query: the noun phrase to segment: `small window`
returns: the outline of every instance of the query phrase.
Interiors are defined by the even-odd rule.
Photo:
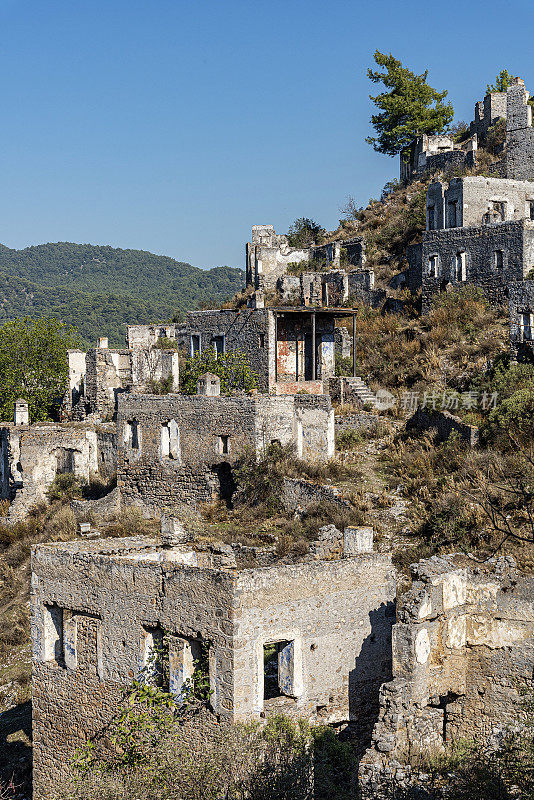
[[[150,685],[159,687],[165,691],[169,692],[170,682],[169,642],[162,628],[156,627],[145,629],[145,633],[143,653],[143,665],[142,672],[144,682]]]
[[[280,641],[265,644],[263,649],[264,689],[264,700],[268,700],[283,696],[290,697],[295,697],[295,652],[294,641]]]
[[[200,354],[201,350],[201,339],[200,334],[191,334],[190,341],[190,353],[191,357],[193,357]]]
[[[265,335],[264,333],[260,333],[258,339],[259,348],[263,349],[265,346]]]
[[[131,449],[138,450],[139,448],[139,425],[138,421],[134,419],[127,422],[125,428],[125,433],[124,437],[125,445]]]
[[[427,208],[428,222],[428,230],[434,230],[436,226],[435,211],[435,206],[428,206]]]
[[[217,358],[225,353],[225,339],[224,335],[217,335],[212,338],[213,346]]]
[[[168,422],[161,426],[160,439],[161,454],[162,458],[168,458],[174,460],[180,460],[180,431],[175,419]]]
[[[457,227],[457,201],[452,201],[448,203],[448,227],[452,228]]]
[[[502,250],[496,250],[494,254],[494,266],[496,270],[502,270],[504,265],[504,254]]]
[[[491,206],[491,214],[493,222],[498,222],[505,221],[506,217],[506,203],[503,201],[492,201]]]
[[[530,200],[528,204],[529,208],[529,219],[532,221],[534,221],[534,201]]]
[[[437,278],[439,275],[439,259],[438,255],[430,255],[428,262],[428,273],[429,277]]]
[[[44,621],[43,644],[42,660],[46,662],[49,661],[54,661],[64,666],[63,616],[63,609],[55,605],[46,605],[44,608]]]
[[[467,254],[464,252],[458,252],[454,259],[454,279],[458,282],[462,282],[466,281],[466,274]]]
[[[520,315],[520,333],[522,341],[532,341],[533,337],[533,315],[529,313],[524,313]]]
[[[230,440],[229,435],[221,435],[218,437],[219,453],[222,454],[229,454]]]

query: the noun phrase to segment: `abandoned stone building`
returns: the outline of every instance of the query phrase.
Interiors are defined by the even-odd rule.
[[[510,357],[512,361],[534,361],[534,281],[529,280],[511,283],[509,289],[509,329]]]
[[[272,443],[293,447],[296,456],[311,461],[326,461],[334,455],[334,416],[329,396],[298,395],[276,396],[262,394],[225,396],[149,395],[125,394],[120,397],[118,415],[118,460],[117,481],[123,505],[133,504],[153,510],[179,507],[185,503],[209,502],[219,498],[230,501],[236,488],[232,474],[232,465],[248,451],[259,455]]]
[[[335,352],[349,356],[351,346],[346,343],[350,336],[346,328],[342,330],[335,323],[353,319],[354,312],[346,309],[303,308],[289,306],[269,309],[221,310],[196,311],[187,314],[186,322],[176,327],[176,338],[184,355],[190,356],[214,349],[217,353],[240,352],[247,356],[252,370],[258,377],[258,390],[277,394],[289,394],[299,391],[317,394],[327,391],[326,382],[335,372]]]
[[[185,680],[192,675],[193,660],[203,657],[209,677],[213,712],[223,721],[253,720],[275,712],[326,722],[357,721],[367,742],[376,716],[379,686],[391,677],[391,627],[394,621],[395,579],[389,556],[368,552],[358,553],[350,540],[347,555],[326,561],[307,556],[294,563],[276,563],[269,567],[242,566],[230,546],[200,548],[185,544],[169,547],[141,537],[137,538],[41,545],[34,549],[32,560],[32,605],[34,796],[37,800],[50,800],[76,748],[103,728],[116,711],[124,688],[137,676],[156,681],[156,670],[147,669],[154,646],[167,634],[168,650],[160,647],[157,658],[169,660],[168,683],[164,686],[179,696]],[[265,651],[274,652],[267,661]]]
[[[413,776],[406,760],[408,754],[426,749],[439,750],[447,743],[464,739],[487,740],[495,730],[525,720],[524,694],[533,688],[534,638],[534,578],[517,572],[513,559],[506,557],[474,569],[458,557],[435,557],[413,566],[413,586],[401,599],[393,632],[393,680],[382,687],[380,694],[380,716],[373,733],[373,742],[360,764],[360,784],[364,800],[385,800],[411,782]]]
[[[246,244],[246,283],[257,291],[258,298],[265,292],[280,291],[284,296],[289,290],[293,293],[298,292],[300,305],[343,305],[352,293],[349,282],[354,283],[354,289],[372,288],[363,286],[370,276],[360,277],[357,273],[365,266],[365,243],[362,237],[299,249],[290,248],[287,235],[276,235],[273,226],[252,226],[252,241]],[[291,267],[299,267],[299,273],[303,262],[309,264],[309,270],[301,274],[291,274]]]
[[[534,132],[532,128],[532,109],[528,102],[530,96],[521,78],[515,78],[511,86],[504,92],[489,93],[475,105],[475,117],[469,127],[468,135],[462,141],[455,141],[453,135],[426,135],[418,137],[400,154],[400,180],[406,182],[428,173],[433,174],[474,167],[476,163],[478,146],[484,143],[490,128],[501,119],[506,120],[506,136],[501,159],[497,163],[490,165],[490,172],[496,176],[516,180],[534,180]]]
[[[67,418],[73,417],[82,419],[89,415],[94,415],[102,419],[111,418],[116,411],[118,394],[134,389],[139,390],[148,388],[152,383],[168,379],[172,380],[171,390],[177,390],[179,386],[179,364],[178,353],[172,349],[163,349],[156,346],[158,339],[165,338],[174,339],[174,325],[166,326],[129,326],[128,333],[129,349],[109,349],[107,338],[103,337],[98,340],[97,347],[85,353],[79,350],[72,350],[68,352],[69,370],[69,389],[64,404],[64,413]],[[133,328],[140,328],[149,333],[142,341],[134,332]]]
[[[512,281],[521,281],[534,265],[534,186],[533,182],[481,177],[452,178],[449,183],[435,182],[429,186],[426,205],[427,223],[421,245],[410,247],[410,287],[422,286],[423,310],[428,310],[432,298],[448,288],[467,283],[481,288],[490,302],[498,304],[507,302],[509,286]]]
[[[0,430],[0,498],[10,502],[7,521],[12,523],[23,519],[34,504],[46,499],[46,493],[56,476],[62,474],[71,474],[87,482],[92,474],[107,478],[115,474],[117,459],[115,426],[96,425],[88,423],[74,426],[63,424],[46,423],[30,424],[27,404],[23,401],[17,401],[15,408],[14,424],[3,424]]]

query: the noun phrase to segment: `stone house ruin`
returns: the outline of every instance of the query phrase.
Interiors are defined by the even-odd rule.
[[[20,415],[20,400],[15,409],[15,423],[10,425],[4,424],[0,428],[0,498],[10,502],[7,521],[11,523],[24,519],[33,505],[46,499],[46,492],[58,474],[70,474],[88,482],[92,474],[108,478],[115,474],[117,459],[115,426],[96,426],[88,423],[75,426],[62,424],[46,423],[30,424],[27,413]]]
[[[393,632],[393,680],[382,687],[380,695],[380,716],[373,733],[373,743],[360,764],[360,783],[364,800],[380,800],[391,797],[393,786],[411,783],[410,767],[403,764],[410,753],[427,748],[442,749],[445,743],[462,739],[487,740],[497,726],[514,725],[525,716],[523,692],[533,688],[534,639],[533,577],[518,574],[512,558],[500,558],[492,567],[470,568],[453,557],[434,557],[413,566],[413,588],[401,597]]]
[[[166,326],[129,326],[128,333],[129,348],[125,349],[109,349],[107,338],[103,337],[98,340],[97,347],[85,353],[79,350],[72,350],[68,352],[69,368],[69,390],[64,405],[65,417],[83,418],[91,413],[103,419],[110,418],[116,411],[118,393],[146,388],[150,383],[172,378],[172,389],[177,390],[179,386],[179,364],[178,353],[174,350],[161,349],[155,345],[160,338],[174,339],[174,325]],[[134,329],[142,329],[137,337]]]
[[[260,391],[278,394],[294,393],[300,391],[317,394],[327,392],[326,383],[335,373],[335,352],[345,355],[351,353],[347,341],[350,337],[346,329],[336,327],[336,321],[354,316],[354,311],[345,309],[303,308],[289,306],[266,309],[189,311],[185,323],[176,327],[176,339],[180,344],[181,352],[188,357],[211,350],[217,353],[240,352],[247,356],[251,369],[258,377],[258,387]]]
[[[456,143],[451,135],[425,135],[416,138],[407,149],[400,154],[400,181],[407,182],[428,173],[446,172],[452,169],[465,169],[475,166],[478,146],[485,142],[489,129],[501,119],[506,120],[506,137],[501,160],[489,166],[491,173],[497,176],[514,180],[534,180],[534,133],[532,127],[532,110],[528,102],[530,96],[521,78],[515,78],[513,83],[506,92],[488,93],[483,100],[475,104],[475,118],[470,124],[468,134],[462,141]]]
[[[469,177],[452,179],[449,183],[433,182],[428,189],[426,206],[427,226],[421,245],[410,248],[410,286],[422,285],[423,311],[428,310],[432,297],[451,287],[468,283],[480,287],[490,302],[497,304],[507,301],[510,282],[523,280],[534,264],[534,183],[527,181],[518,181],[496,178]]]
[[[309,557],[293,564],[281,563],[268,567],[241,567],[230,547],[195,549],[184,544],[166,548],[142,537],[91,542],[74,542],[37,546],[32,557],[32,605],[34,797],[44,800],[51,798],[75,749],[104,727],[116,711],[124,689],[149,663],[155,642],[165,642],[157,657],[168,660],[168,682],[164,687],[179,696],[185,679],[191,676],[194,661],[201,653],[210,684],[213,713],[222,721],[254,720],[274,712],[329,722],[355,721],[367,737],[376,714],[379,685],[391,677],[391,627],[394,620],[395,580],[389,556],[367,552],[325,561]],[[145,672],[145,680],[156,679],[154,672]]]
[[[334,455],[334,415],[329,396],[297,395],[280,397],[267,395],[207,396],[168,395],[164,396],[125,394],[120,397],[118,415],[118,460],[117,481],[123,505],[135,504],[148,509],[174,508],[186,503],[209,502],[220,498],[230,502],[236,487],[232,474],[232,467],[241,456],[250,451],[259,455],[272,443],[293,447],[297,457],[312,461],[326,461]]]
[[[510,357],[512,361],[534,361],[534,281],[529,280],[513,283],[509,286],[509,313]]]

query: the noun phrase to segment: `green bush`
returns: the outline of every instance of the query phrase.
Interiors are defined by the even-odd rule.
[[[222,354],[217,354],[213,348],[186,360],[181,373],[181,392],[191,395],[196,394],[197,382],[199,377],[205,373],[211,373],[219,376],[221,394],[229,394],[238,390],[249,391],[258,387],[257,374],[252,371],[248,357],[244,353],[237,351],[229,352]]]

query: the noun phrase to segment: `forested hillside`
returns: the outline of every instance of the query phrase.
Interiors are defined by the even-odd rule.
[[[124,344],[125,324],[168,321],[181,312],[207,305],[217,305],[232,296],[244,284],[244,274],[240,269],[225,267],[203,270],[165,256],[160,256],[144,251],[62,242],[42,245],[16,250],[0,245],[0,322],[22,315],[36,316],[55,315],[78,329],[84,345],[94,344],[97,335],[108,335],[112,347]]]

